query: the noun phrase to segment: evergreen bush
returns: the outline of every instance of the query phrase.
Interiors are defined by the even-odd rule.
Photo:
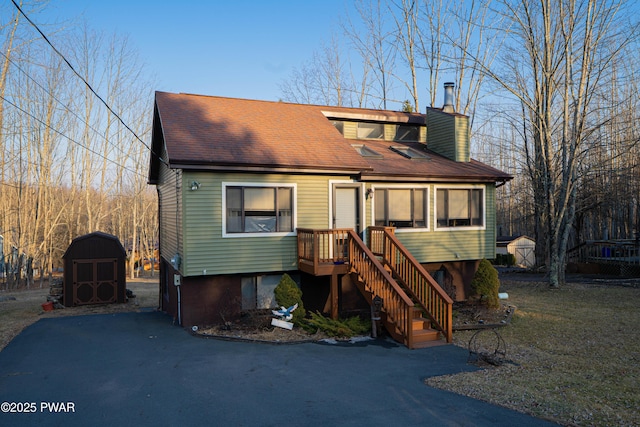
[[[314,332],[317,330],[321,330],[329,336],[347,338],[368,333],[370,330],[371,324],[370,320],[366,320],[356,316],[345,319],[334,320],[316,312],[317,313],[310,313],[310,319],[307,319],[305,329]]]
[[[500,284],[497,271],[488,260],[483,259],[480,263],[477,271],[471,283],[471,288],[474,295],[480,298],[480,300],[490,308],[494,309],[500,306],[498,294]]]
[[[289,275],[285,273],[276,287],[274,291],[277,304],[286,308],[290,307],[298,303],[298,308],[292,312],[293,317],[291,321],[296,325],[300,325],[306,316],[306,312],[302,300],[302,292],[299,288],[296,283]]]

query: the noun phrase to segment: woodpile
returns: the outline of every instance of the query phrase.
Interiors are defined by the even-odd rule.
[[[50,291],[47,297],[47,301],[53,302],[55,308],[64,308],[63,301],[63,279],[61,278],[51,279],[50,286]]]

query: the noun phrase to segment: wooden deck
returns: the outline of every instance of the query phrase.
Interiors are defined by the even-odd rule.
[[[298,229],[298,266],[301,271],[317,276],[326,276],[347,274],[350,270],[349,263],[348,247],[349,229],[333,229],[327,230],[305,229]]]
[[[400,243],[395,237],[391,227],[371,227],[368,231],[368,239],[374,250],[367,247],[353,229],[298,229],[298,266],[301,271],[314,275],[331,277],[331,318],[338,318],[338,277],[349,273],[352,280],[370,304],[377,298],[383,300],[382,319],[385,327],[392,337],[411,348],[420,348],[443,337],[449,344],[452,340],[452,301],[433,279]]]

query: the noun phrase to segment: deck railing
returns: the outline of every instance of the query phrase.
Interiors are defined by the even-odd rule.
[[[319,271],[318,266],[330,264],[348,264],[348,270],[358,275],[362,286],[368,295],[369,303],[373,302],[374,296],[379,296],[383,302],[382,309],[386,317],[386,322],[391,323],[398,333],[404,337],[405,343],[409,348],[413,348],[412,320],[414,303],[402,288],[392,277],[377,258],[352,229],[327,229],[323,230],[309,229],[297,229],[298,239],[298,263],[312,263],[315,271]]]
[[[350,229],[322,229],[324,230],[298,228],[298,259],[311,262],[315,265],[327,263],[344,263],[348,262],[348,242]]]
[[[435,328],[442,332],[448,342],[452,342],[452,300],[424,268],[399,241],[393,232],[393,228],[387,227],[369,227],[367,231],[369,244],[374,254],[381,257],[384,263],[388,265],[418,303],[432,323]]]
[[[386,315],[388,322],[392,323],[406,340],[407,348],[413,348],[413,332],[412,328],[413,312],[413,301],[395,281],[376,257],[353,230],[349,230],[349,261],[352,271],[358,275],[366,291],[371,295],[379,296],[383,302],[383,310]]]
[[[583,243],[578,246],[567,251],[569,261],[600,263],[607,264],[640,265],[640,244],[638,240],[626,239],[628,240],[610,240],[588,241]]]

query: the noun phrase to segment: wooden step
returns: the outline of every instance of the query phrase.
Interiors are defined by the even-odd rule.
[[[436,339],[438,340],[434,340],[419,342],[414,342],[412,349],[420,349],[434,347],[448,345],[448,344],[445,339]]]
[[[414,343],[428,341],[432,341],[440,339],[439,331],[432,329],[421,329],[419,330],[413,330],[413,339]]]
[[[445,340],[441,338],[439,331],[432,329],[422,329],[418,330],[413,330],[413,348],[415,349],[431,347],[447,344]]]
[[[420,317],[419,317],[412,320],[412,330],[416,331],[417,330],[427,329],[431,329],[431,324],[430,320]]]

